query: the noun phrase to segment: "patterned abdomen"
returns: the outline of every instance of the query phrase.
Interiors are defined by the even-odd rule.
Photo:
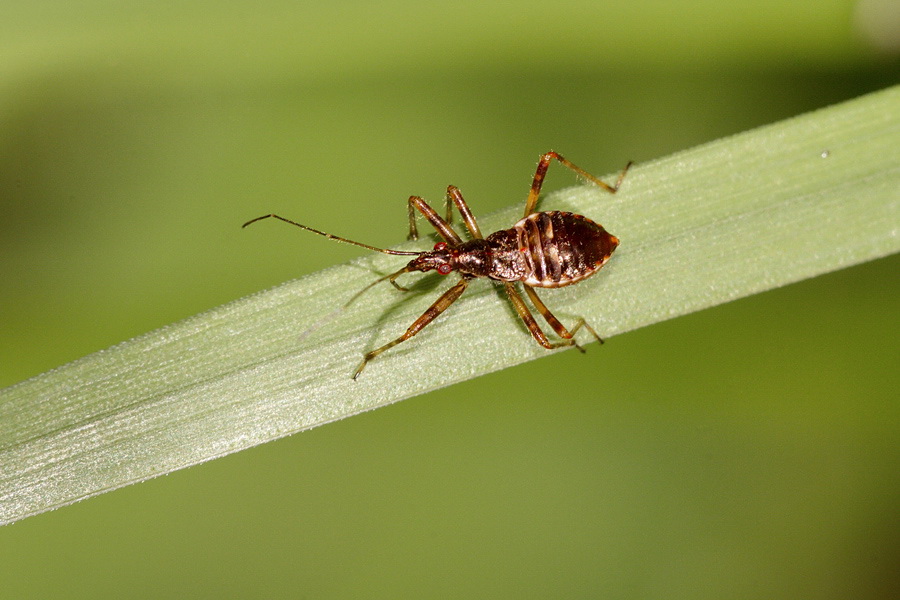
[[[547,288],[561,287],[575,283],[592,275],[603,266],[619,243],[618,239],[607,232],[600,225],[581,215],[558,211],[534,213],[518,222],[513,228],[517,233],[519,249],[527,264],[527,275],[522,281],[529,286]]]

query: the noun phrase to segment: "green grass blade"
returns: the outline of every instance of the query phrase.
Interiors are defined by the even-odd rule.
[[[337,319],[302,340],[299,335],[372,280],[399,267],[402,258],[368,254],[355,262],[316,273],[215,309],[90,356],[0,392],[0,523],[6,523],[431,390],[549,354],[533,342],[495,286],[477,281],[461,301],[416,338],[372,362],[358,382],[349,379],[362,354],[399,334],[451,281],[432,274],[406,295],[381,284]],[[600,274],[576,286],[541,294],[550,307],[566,322],[581,314],[605,337],[900,251],[900,86],[856,100],[719,141],[634,168],[616,197],[588,185],[571,188],[544,199],[541,207],[576,211],[596,218],[623,241],[613,258]],[[480,221],[485,232],[507,227],[522,215],[521,204]],[[273,221],[240,232],[235,223],[235,237],[265,234],[256,228],[280,226]],[[586,370],[603,360],[585,361]]]

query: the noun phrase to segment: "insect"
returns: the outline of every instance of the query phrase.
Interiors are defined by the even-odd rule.
[[[461,279],[442,295],[396,339],[365,354],[353,375],[356,380],[370,361],[387,350],[413,337],[457,300],[474,278],[485,277],[502,283],[515,310],[535,340],[547,349],[573,345],[584,352],[573,336],[583,327],[602,343],[602,339],[584,319],[580,317],[571,329],[567,329],[551,312],[536,293],[535,288],[556,288],[571,285],[588,278],[602,268],[620,242],[600,225],[582,215],[560,211],[535,212],[539,194],[551,161],[555,160],[610,193],[616,193],[632,163],[627,164],[612,186],[572,163],[556,152],[551,151],[542,155],[535,172],[522,219],[509,229],[497,231],[484,237],[460,190],[452,185],[448,186],[445,200],[447,217],[442,217],[420,196],[411,196],[408,201],[409,239],[418,239],[417,211],[425,217],[443,240],[428,251],[412,252],[382,249],[320,231],[275,214],[269,214],[248,221],[243,227],[267,218],[274,218],[333,240],[391,255],[415,257],[403,268],[372,283],[356,294],[342,308],[347,307],[368,289],[386,280],[401,291],[409,291],[395,281],[405,273],[435,271],[443,276],[458,271]],[[540,327],[515,286],[514,282],[521,282],[526,295],[547,323],[561,339],[552,342]],[[459,212],[471,239],[464,241],[451,225],[454,204]]]

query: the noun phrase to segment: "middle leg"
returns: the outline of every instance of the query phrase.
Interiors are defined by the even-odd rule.
[[[416,209],[420,212],[437,231],[440,236],[450,245],[458,245],[462,243],[462,240],[449,223],[443,218],[422,198],[418,196],[411,196],[408,201],[409,232],[408,239],[413,240],[418,240],[418,232],[416,222]]]
[[[504,282],[505,289],[516,311],[525,324],[534,339],[543,347],[549,349],[574,345],[583,351],[570,336],[558,342],[551,342],[543,332],[522,298],[511,282]]]
[[[541,300],[534,289],[530,286],[523,284],[527,295],[531,301],[546,321],[561,338],[573,340],[573,344],[583,352],[583,348],[574,341],[574,336],[581,327],[587,329],[601,344],[605,342],[588,323],[582,317],[570,331],[558,320]]]
[[[447,222],[450,223],[452,219],[452,206],[455,204],[461,215],[465,224],[473,239],[483,239],[480,229],[474,216],[471,212],[460,191],[456,186],[451,185],[447,187],[446,204]]]

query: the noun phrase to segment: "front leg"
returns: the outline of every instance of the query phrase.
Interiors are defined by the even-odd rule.
[[[376,349],[365,354],[363,359],[353,375],[353,380],[357,379],[369,361],[390,348],[407,340],[415,335],[431,322],[460,297],[467,287],[470,277],[463,277],[460,281],[441,296],[408,328],[404,334],[392,341]]]

